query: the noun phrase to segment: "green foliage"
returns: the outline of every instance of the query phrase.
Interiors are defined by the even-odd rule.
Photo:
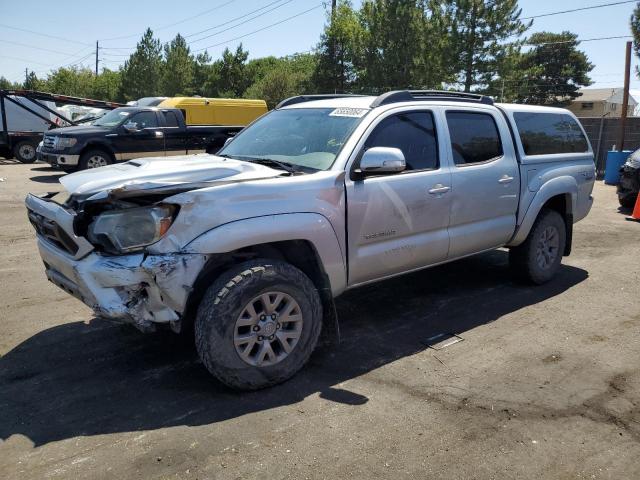
[[[0,89],[20,89],[23,87],[22,84],[15,82],[15,83],[10,81],[3,76],[0,76]]]
[[[165,62],[162,69],[163,73],[161,83],[161,89],[163,96],[189,96],[193,94],[193,85],[195,65],[195,61],[185,40],[179,33],[175,38],[164,47],[165,57]]]
[[[361,58],[357,62],[360,75],[360,87],[367,91],[375,92],[421,85],[423,83],[420,77],[420,60],[424,51],[424,41],[423,29],[425,12],[421,7],[421,2],[401,0],[365,0],[360,11],[360,20],[363,31],[362,50]]]
[[[39,80],[35,72],[31,71],[28,74],[22,87],[27,90],[41,90],[43,82]]]
[[[363,29],[359,22],[358,17],[348,0],[341,0],[337,5],[335,15],[328,14],[328,22],[321,37],[318,47],[318,60],[313,80],[315,86],[319,91],[328,92],[344,92],[352,89],[357,79],[356,65],[363,36]]]
[[[588,60],[587,56],[577,49],[579,43],[576,34],[566,31],[559,34],[547,32],[539,32],[534,34],[527,40],[527,44],[533,46],[530,50],[520,56],[509,78],[510,90],[510,100],[528,104],[565,106],[579,96],[578,90],[583,86],[587,86],[592,83],[588,74],[594,67]]]
[[[451,30],[452,48],[451,59],[458,59],[457,68],[460,83],[464,84],[464,91],[469,92],[474,86],[482,88],[487,85],[495,74],[504,55],[506,54],[510,39],[519,37],[531,26],[531,22],[526,24],[520,21],[521,10],[518,6],[517,0],[444,0],[443,5],[448,17],[452,19]]]
[[[634,51],[636,56],[640,57],[640,3],[639,1],[631,16],[630,21],[630,25],[633,37],[634,37]],[[636,73],[640,78],[640,69],[636,66]]]
[[[249,87],[245,93],[246,98],[264,99],[267,103],[268,107],[272,108],[283,99],[300,94],[309,93],[311,86],[311,80],[316,68],[316,63],[314,55],[304,54],[278,59],[270,56],[268,61],[250,64],[247,69],[249,71],[249,66],[257,72],[255,76],[256,81]]]
[[[98,76],[93,76],[93,83],[89,97],[94,99],[110,101],[115,101],[123,100],[120,98],[121,84],[121,75],[119,71],[110,70],[105,68]]]
[[[93,92],[94,78],[94,74],[90,69],[73,66],[68,68],[60,68],[50,73],[45,81],[42,89],[50,92],[61,93],[72,96],[91,98]]]
[[[160,92],[160,83],[162,79],[163,62],[161,42],[153,37],[153,32],[148,27],[141,40],[137,45],[136,50],[125,63],[121,73],[121,95],[126,100],[132,100],[147,96],[157,96]]]
[[[227,47],[223,52],[221,60],[217,62],[217,83],[216,87],[217,91],[224,95],[219,96],[237,97],[242,97],[250,84],[245,74],[246,65],[249,52],[244,50],[241,43],[233,54]]]
[[[135,50],[119,71],[105,69],[97,76],[84,67],[59,68],[40,80],[32,71],[26,82],[30,88],[78,96],[121,101],[133,100],[146,96],[202,95],[207,97],[264,98],[271,108],[284,98],[297,94],[345,92],[376,94],[393,89],[453,89],[462,84],[465,90],[487,93],[505,101],[551,104],[565,103],[576,97],[578,88],[591,83],[587,73],[593,68],[584,54],[577,50],[577,36],[571,33],[535,33],[526,41],[534,47],[524,46],[522,36],[532,23],[522,23],[517,0],[362,0],[360,8],[354,9],[350,0],[337,0],[336,11],[329,14],[315,53],[251,59],[241,43],[235,50],[226,49],[219,59],[213,60],[207,51],[193,55],[185,38],[179,34],[163,47],[150,29],[144,33]],[[630,21],[636,41],[636,52],[640,57],[640,1]],[[0,79],[0,87],[16,87],[5,79]]]

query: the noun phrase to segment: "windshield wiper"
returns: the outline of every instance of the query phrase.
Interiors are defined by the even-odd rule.
[[[273,159],[258,157],[254,157],[239,155],[229,155],[223,154],[218,156],[244,161],[261,164],[267,166],[274,166],[291,174],[299,172],[300,170],[296,168],[293,164]]]

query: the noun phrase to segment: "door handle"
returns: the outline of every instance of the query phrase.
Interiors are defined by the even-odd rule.
[[[450,187],[442,185],[443,184],[438,183],[432,188],[428,190],[428,193],[433,195],[442,194],[448,192],[450,189]]]
[[[506,184],[511,183],[514,179],[514,177],[510,176],[505,174],[497,181],[502,184]]]
[[[164,135],[162,131],[155,131],[154,134],[155,132],[155,137],[160,138],[164,136]]]

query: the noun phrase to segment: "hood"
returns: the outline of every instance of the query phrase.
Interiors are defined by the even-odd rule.
[[[112,129],[104,127],[88,125],[83,125],[79,126],[73,126],[53,129],[44,133],[51,135],[63,135],[70,136],[83,135],[87,134],[94,135],[102,133],[108,133],[112,132]]]
[[[283,172],[262,165],[205,154],[138,159],[119,164],[77,172],[60,178],[60,181],[67,191],[73,195],[91,196],[92,200],[117,192],[119,196],[137,194],[141,191],[165,192],[169,190],[184,190],[207,187],[216,184],[270,178],[281,176]]]

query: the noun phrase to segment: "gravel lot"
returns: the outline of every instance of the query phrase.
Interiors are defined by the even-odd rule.
[[[101,478],[296,479],[352,478],[531,479],[640,479],[640,223],[628,222],[618,210],[614,188],[597,183],[591,216],[575,226],[574,249],[556,281],[536,289],[512,283],[506,269],[506,251],[497,251],[354,291],[340,298],[338,308],[343,330],[343,344],[316,352],[307,368],[283,386],[248,394],[233,394],[210,377],[191,350],[179,346],[169,334],[144,335],[133,329],[92,318],[90,310],[46,281],[22,201],[26,193],[58,190],[58,173],[43,164],[21,165],[8,160],[0,162],[0,267],[2,282],[0,293],[0,474],[4,478]],[[465,340],[438,351],[427,347],[427,338],[446,331],[458,334]]]

